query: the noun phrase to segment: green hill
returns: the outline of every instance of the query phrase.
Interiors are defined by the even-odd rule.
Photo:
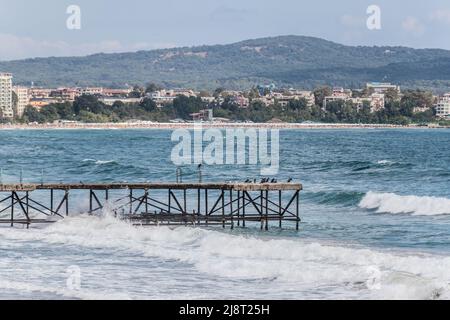
[[[446,90],[450,88],[450,51],[437,49],[415,49],[403,47],[387,47],[347,46],[317,38],[298,36],[281,36],[277,37],[249,40],[227,45],[202,46],[113,54],[97,54],[84,57],[56,57],[0,62],[0,71],[12,72],[16,83],[28,84],[32,81],[39,86],[123,86],[127,84],[144,84],[150,82],[157,82],[169,87],[184,87],[213,89],[220,86],[231,88],[247,88],[257,84],[274,83],[279,86],[291,86],[309,88],[322,84],[351,87],[358,87],[368,81],[388,81],[411,87],[431,88],[435,90]]]

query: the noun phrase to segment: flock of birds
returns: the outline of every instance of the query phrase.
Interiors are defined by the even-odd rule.
[[[266,183],[278,183],[277,179],[273,178],[274,179],[266,178],[262,178],[260,182],[261,184]],[[247,183],[257,183],[257,179],[248,179],[244,182]],[[294,180],[291,178],[290,177],[287,181],[287,183],[290,183]],[[202,164],[199,164],[198,166],[198,170],[201,170],[202,168]],[[230,183],[232,182],[230,181],[229,181]]]

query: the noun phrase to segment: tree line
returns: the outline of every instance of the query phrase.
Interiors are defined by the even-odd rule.
[[[349,101],[340,100],[327,103],[324,109],[323,98],[331,93],[331,89],[327,87],[314,90],[315,105],[308,105],[306,99],[292,100],[285,105],[276,103],[269,107],[258,101],[252,101],[247,108],[241,108],[233,102],[232,97],[226,97],[222,103],[206,103],[199,97],[178,96],[169,104],[159,108],[154,101],[145,95],[148,90],[136,88],[131,94],[134,98],[144,96],[139,104],[126,104],[117,100],[112,106],[102,103],[96,96],[84,95],[76,98],[74,102],[56,103],[42,107],[39,111],[31,106],[27,107],[22,118],[15,121],[26,123],[32,122],[49,123],[59,120],[71,120],[92,123],[117,122],[131,120],[136,120],[164,122],[174,119],[192,120],[191,114],[207,108],[213,108],[215,117],[225,118],[236,121],[266,122],[276,120],[287,122],[306,122],[304,121],[335,123],[379,123],[394,124],[427,123],[436,121],[435,113],[433,106],[435,102],[433,96],[430,92],[418,90],[409,90],[404,92],[401,99],[396,91],[386,92],[385,108],[377,112],[372,112],[369,104],[365,102],[361,107]],[[368,96],[371,92],[355,91],[352,96]],[[258,94],[251,90],[247,95],[251,98]],[[425,111],[415,112],[416,107],[424,107]],[[220,95],[221,89],[214,91],[215,96]]]

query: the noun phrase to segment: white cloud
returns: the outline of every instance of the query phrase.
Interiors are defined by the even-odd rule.
[[[402,25],[403,30],[404,30],[417,36],[420,36],[424,34],[425,30],[425,27],[417,18],[410,16],[403,20]]]
[[[448,24],[450,24],[450,10],[448,9],[440,9],[433,11],[430,15],[430,20],[437,22]]]
[[[41,41],[28,37],[21,37],[10,34],[0,34],[0,42],[3,46],[0,46],[0,60],[11,60],[37,57],[60,56],[82,56],[101,52],[105,53],[124,52],[155,49],[162,48],[171,48],[176,45],[169,43],[155,43],[141,42],[128,44],[124,44],[118,40],[104,41],[93,43],[72,44],[64,41]]]

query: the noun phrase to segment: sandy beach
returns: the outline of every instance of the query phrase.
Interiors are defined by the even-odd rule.
[[[255,128],[278,129],[377,129],[410,128],[449,128],[435,125],[423,126],[411,125],[407,126],[388,124],[358,124],[316,123],[230,123],[214,122],[190,123],[165,123],[147,122],[143,121],[141,122],[105,123],[78,123],[78,122],[46,124],[0,124],[0,130],[40,130],[63,129],[160,129],[164,130],[187,129],[191,129],[200,125],[204,128],[218,128],[222,129],[231,128]]]

